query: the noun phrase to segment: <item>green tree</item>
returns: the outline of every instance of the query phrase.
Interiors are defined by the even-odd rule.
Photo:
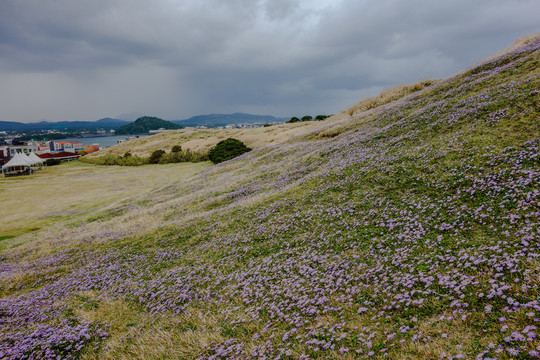
[[[301,120],[302,121],[310,121],[314,118],[312,116],[308,115],[304,116],[303,116]]]
[[[297,117],[292,117],[287,121],[285,122],[287,123],[291,123],[300,122],[300,119]]]
[[[327,118],[331,116],[329,115],[317,115],[315,118],[315,120],[321,121],[326,119]]]
[[[248,147],[241,141],[233,138],[228,138],[228,139],[221,141],[214,147],[209,151],[208,156],[211,161],[217,164],[228,160],[241,155],[252,150]]]

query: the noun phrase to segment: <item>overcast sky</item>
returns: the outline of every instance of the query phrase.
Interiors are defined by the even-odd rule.
[[[397,84],[414,82],[422,79],[446,77],[487,57],[512,44],[516,38],[540,31],[540,0],[223,0],[0,0],[0,120],[30,122],[46,119],[50,121],[92,121],[104,117],[119,117],[133,120],[138,115],[156,116],[169,120],[184,119],[197,114],[244,112],[285,117],[336,113],[365,97]]]

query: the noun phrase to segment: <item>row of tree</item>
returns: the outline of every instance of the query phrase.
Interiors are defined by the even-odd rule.
[[[321,121],[331,116],[332,115],[318,115],[313,118],[314,117],[310,115],[306,115],[301,118],[295,117],[291,117],[286,123],[304,122],[307,121]]]

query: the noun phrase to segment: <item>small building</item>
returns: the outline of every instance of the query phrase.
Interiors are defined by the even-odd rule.
[[[48,152],[52,150],[50,150],[51,146],[49,141],[45,141],[47,142],[42,142],[38,143],[37,150],[39,152]]]
[[[100,146],[96,144],[92,144],[94,145],[85,145],[83,151],[87,153],[91,153],[100,150]]]
[[[38,143],[34,142],[28,142],[23,145],[8,145],[8,149],[10,157],[13,157],[17,152],[27,154],[38,151]]]
[[[84,144],[80,141],[51,141],[50,144],[50,150],[53,151],[66,151],[77,152],[75,151],[80,150],[84,149]]]
[[[10,159],[14,157],[16,153],[20,153],[28,155],[34,153],[38,151],[38,144],[34,142],[29,142],[24,145],[4,145],[0,146],[0,166],[6,164]]]
[[[60,151],[62,152],[55,152],[39,154],[38,156],[42,159],[46,160],[51,159],[65,160],[67,161],[76,160],[80,155],[76,153],[70,152]]]
[[[2,169],[2,173],[3,177],[10,176],[29,175],[34,173],[36,170],[41,169],[42,165],[45,161],[37,156],[34,152],[30,153],[30,156],[29,156],[22,152],[16,152],[7,163],[3,164]]]

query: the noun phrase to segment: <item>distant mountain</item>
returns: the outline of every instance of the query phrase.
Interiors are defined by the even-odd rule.
[[[188,119],[182,120],[173,120],[172,122],[186,127],[203,126],[214,127],[225,126],[231,124],[261,124],[268,123],[283,122],[288,119],[283,118],[279,118],[269,115],[257,115],[242,113],[234,113],[232,114],[214,114],[194,116]]]
[[[143,117],[138,118],[135,122],[122,126],[116,130],[116,134],[145,134],[152,130],[156,130],[161,128],[168,129],[181,129],[183,126],[155,117],[143,116]]]
[[[131,127],[129,131],[138,131],[136,132],[122,132],[121,128],[127,125],[134,124],[133,122],[120,119],[107,117],[94,121],[66,121],[56,122],[44,121],[33,123],[26,123],[6,121],[0,121],[0,131],[28,131],[51,130],[65,130],[69,131],[86,129],[89,130],[102,128],[105,129],[117,129],[121,131],[121,134],[134,133],[146,133],[150,130],[154,130],[155,126],[147,130],[146,127]],[[188,119],[168,121],[158,119],[166,122],[155,129],[158,129],[162,127],[166,129],[173,129],[170,124],[179,125],[183,127],[193,127],[197,126],[218,127],[233,124],[261,124],[268,123],[285,122],[288,118],[279,118],[269,115],[256,115],[244,113],[235,113],[231,114],[216,114],[200,115],[194,116]],[[144,116],[138,118],[135,122],[143,118],[150,118]]]
[[[4,121],[0,121],[0,131],[25,131],[48,130],[64,130],[99,129],[97,128],[112,129],[128,124],[128,121],[110,118],[103,118],[96,121],[73,121],[51,122],[45,121],[34,123],[25,123]]]
[[[17,122],[1,121],[0,122],[0,131],[11,131],[22,130],[26,124],[21,123]]]

